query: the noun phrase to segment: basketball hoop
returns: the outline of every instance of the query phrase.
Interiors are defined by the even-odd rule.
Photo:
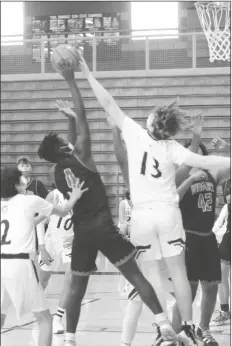
[[[195,3],[195,5],[201,25],[207,39],[210,53],[210,62],[214,62],[215,60],[230,61],[230,11],[230,1],[226,2],[212,2],[208,3],[204,2],[199,2]]]

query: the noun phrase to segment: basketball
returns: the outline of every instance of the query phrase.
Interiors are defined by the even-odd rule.
[[[72,62],[72,66],[75,71],[79,70],[78,69],[79,63],[78,53],[79,54],[77,50],[74,46],[66,44],[64,44],[59,46],[53,50],[52,59],[52,64],[54,69],[59,71],[59,64],[62,59],[66,59]]]

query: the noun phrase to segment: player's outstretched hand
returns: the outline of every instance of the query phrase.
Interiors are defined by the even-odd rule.
[[[68,101],[56,100],[55,106],[57,107],[59,111],[63,113],[63,114],[69,118],[75,118],[76,120],[76,115],[74,111],[69,107],[69,105]]]
[[[86,77],[87,79],[90,74],[91,73],[82,55],[83,54],[79,54],[79,61],[80,69],[85,77]]]
[[[72,66],[72,62],[71,60],[63,59],[59,62],[59,66],[58,70],[64,78],[68,81],[74,80],[74,70]]]
[[[83,182],[79,184],[79,180],[75,185],[72,186],[72,192],[68,192],[68,193],[70,197],[70,199],[76,200],[76,201],[80,199],[84,192],[85,192],[89,189],[88,188],[82,189],[83,185],[84,187],[85,182],[83,180]]]
[[[49,253],[48,253],[46,249],[41,249],[43,250],[40,250],[41,261],[45,264],[49,266],[52,264],[50,263],[54,261],[53,260]]]
[[[214,137],[212,141],[212,145],[214,148],[218,150],[219,149],[225,149],[227,146],[227,142],[220,138],[221,137],[215,136],[217,137]]]
[[[192,177],[193,181],[201,180],[205,180],[207,177],[207,173],[201,170],[196,171],[193,175],[192,173],[191,179]]]
[[[204,116],[200,113],[198,113],[198,114],[192,117],[191,120],[191,130],[194,135],[201,136],[203,127]]]

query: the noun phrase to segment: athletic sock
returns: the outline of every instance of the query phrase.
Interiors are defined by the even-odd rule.
[[[230,311],[229,310],[229,304],[221,304],[221,311],[226,312]]]
[[[60,319],[62,319],[63,315],[64,315],[65,309],[63,309],[59,307],[57,309],[56,316]]]
[[[65,341],[75,341],[75,333],[66,333],[65,336]]]
[[[162,324],[160,323],[165,323],[170,324],[167,317],[165,313],[159,313],[161,314],[156,314],[155,316],[155,320],[158,325]]]

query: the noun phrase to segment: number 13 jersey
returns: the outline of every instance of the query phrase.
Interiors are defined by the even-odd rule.
[[[190,154],[192,153],[174,140],[156,140],[152,138],[146,129],[144,129],[132,119],[126,117],[122,130],[122,135],[127,148],[129,171],[130,188],[132,203],[135,208],[142,205],[157,202],[166,203],[178,206],[179,200],[175,182],[175,178],[176,168],[182,164]]]

